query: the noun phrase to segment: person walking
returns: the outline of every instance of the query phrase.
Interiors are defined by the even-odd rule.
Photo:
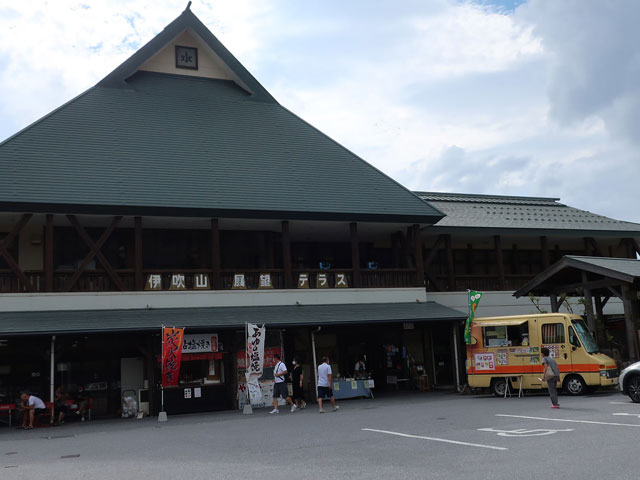
[[[543,373],[542,380],[547,382],[551,401],[551,408],[559,408],[557,389],[557,383],[559,379],[559,370],[556,361],[550,356],[550,352],[548,348],[542,346],[541,351],[542,357],[542,363],[544,368]]]
[[[292,381],[293,394],[292,398],[295,403],[296,408],[304,409],[306,406],[306,402],[304,401],[303,388],[303,383],[304,377],[303,372],[303,368],[300,362],[299,357],[295,356],[293,362],[294,367],[291,375]]]
[[[291,412],[295,412],[296,407],[288,393],[287,385],[285,380],[287,372],[287,367],[280,359],[280,354],[274,354],[274,358],[277,362],[274,368],[274,377],[273,400],[273,409],[269,414],[275,414],[279,413],[278,404],[278,398],[281,397],[286,400],[287,403],[291,405]]]
[[[335,403],[334,395],[331,387],[332,383],[332,372],[328,356],[323,356],[323,363],[318,366],[318,393],[317,397],[319,408],[319,413],[325,413],[325,411],[322,407],[322,403],[323,399],[329,398],[332,406],[332,411],[336,412],[339,408]]]

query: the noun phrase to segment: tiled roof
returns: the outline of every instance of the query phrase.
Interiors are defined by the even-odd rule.
[[[155,38],[94,87],[11,138],[0,145],[0,209],[41,212],[136,214],[163,214],[242,218],[288,218],[432,223],[443,217],[441,213],[409,191],[277,103],[188,9]],[[198,77],[136,71],[138,67],[186,28],[193,30],[234,70],[239,82]]]
[[[420,197],[447,215],[431,228],[464,227],[491,229],[519,229],[591,231],[640,233],[640,224],[622,221],[599,215],[562,204],[555,198],[457,194],[426,192],[414,192]]]

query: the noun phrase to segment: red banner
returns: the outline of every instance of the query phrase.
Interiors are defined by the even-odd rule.
[[[162,379],[162,383],[163,387],[172,386],[177,386],[179,378],[184,332],[184,328],[164,327],[163,330]]]

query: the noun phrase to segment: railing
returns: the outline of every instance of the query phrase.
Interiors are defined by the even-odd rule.
[[[361,283],[363,288],[397,288],[412,287],[416,286],[417,281],[416,276],[416,269],[378,269],[374,270],[361,270]]]
[[[454,289],[449,288],[449,277],[446,275],[439,275],[435,276],[442,291],[463,291],[467,290],[490,291],[514,291],[518,289],[527,282],[536,276],[532,274],[520,274],[516,275],[505,275],[502,283],[498,275],[456,275],[454,279]],[[428,290],[433,291],[433,286],[428,286]]]

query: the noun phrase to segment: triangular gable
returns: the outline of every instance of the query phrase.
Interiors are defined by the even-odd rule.
[[[98,87],[127,88],[126,80],[140,70],[215,78],[231,80],[250,93],[253,100],[272,102],[277,102],[268,92],[191,11],[187,8],[181,15],[172,22],[161,32],[97,84]],[[204,47],[202,51],[203,69],[199,68],[198,73],[185,69],[175,68],[175,63],[170,63],[175,54],[174,45]],[[174,66],[171,73],[170,65]]]

